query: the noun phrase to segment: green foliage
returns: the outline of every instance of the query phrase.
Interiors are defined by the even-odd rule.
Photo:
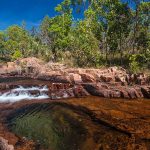
[[[129,58],[129,66],[131,71],[135,73],[139,72],[141,70],[139,69],[143,67],[145,66],[143,65],[147,63],[147,59],[145,55],[143,54],[132,54],[134,55],[130,55]]]
[[[98,40],[96,39],[94,35],[90,30],[90,26],[87,26],[86,21],[80,21],[77,25],[73,30],[70,39],[70,43],[69,43],[72,48],[73,54],[73,56],[75,60],[75,64],[81,67],[87,66],[89,67],[94,66],[98,66],[100,61],[100,57],[99,44]]]
[[[136,55],[131,55],[129,59],[130,61],[129,66],[131,71],[135,73],[137,73],[139,70],[140,69],[139,64],[136,60]]]
[[[17,53],[20,49],[20,53],[22,53],[25,57],[27,53],[27,50],[28,52],[30,42],[29,41],[29,36],[27,31],[16,25],[9,27],[6,32],[6,38],[5,45],[5,49],[7,49],[10,53],[12,56],[17,50]]]
[[[5,52],[5,33],[4,32],[0,32],[0,55],[3,56],[4,56]]]
[[[16,60],[22,57],[22,55],[20,51],[18,50],[16,50],[12,56],[12,60]]]
[[[52,17],[46,16],[42,21],[39,30],[36,30],[33,26],[32,31],[28,31],[24,28],[26,23],[23,22],[21,27],[16,25],[11,26],[5,31],[0,32],[0,58],[17,59],[21,57],[35,56],[43,59],[47,61],[51,61],[67,63],[67,64],[82,67],[97,67],[103,65],[121,65],[124,67],[129,67],[132,72],[137,72],[143,68],[150,68],[150,35],[149,31],[150,27],[150,17],[149,13],[150,7],[150,2],[146,2],[138,0],[131,1],[136,5],[134,10],[129,3],[126,3],[120,0],[72,0],[65,0],[57,5],[55,9],[57,13],[56,17]],[[77,9],[83,13],[85,17],[79,20],[74,20],[73,15],[74,10],[72,9]]]

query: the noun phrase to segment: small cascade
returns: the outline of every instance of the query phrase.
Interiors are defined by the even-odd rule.
[[[9,91],[2,93],[0,93],[0,103],[9,102],[15,102],[23,100],[28,100],[41,99],[45,99],[49,98],[48,93],[49,90],[47,86],[44,86],[40,87],[36,86],[28,87],[18,86],[18,87]]]

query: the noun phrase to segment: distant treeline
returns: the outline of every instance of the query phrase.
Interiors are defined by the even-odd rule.
[[[0,31],[0,60],[14,60],[23,57],[35,56],[36,57],[41,58],[47,61],[62,62],[70,65],[82,67],[98,67],[102,65],[121,65],[135,72],[142,68],[149,69],[150,67],[150,2],[145,2],[142,0],[130,0],[125,3],[120,0],[91,0],[87,1],[83,0],[65,0],[55,8],[57,16],[51,18],[47,15],[40,24],[39,30],[33,27],[31,31],[26,30],[25,23],[21,26],[15,25],[11,26],[5,31]],[[73,18],[73,13],[75,10],[78,16],[80,13],[84,13],[84,18],[79,20]]]

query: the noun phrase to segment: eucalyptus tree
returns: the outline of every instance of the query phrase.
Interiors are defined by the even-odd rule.
[[[69,41],[68,35],[70,31],[72,24],[72,16],[71,1],[69,0],[64,0],[60,5],[59,3],[55,9],[55,10],[58,14],[58,15],[52,18],[46,17],[45,18],[42,23],[41,26],[41,31],[43,38],[44,42],[48,45],[53,54],[54,61],[58,60],[57,59],[57,54],[59,50],[66,50],[68,45],[68,39]]]
[[[87,28],[86,23],[85,21],[82,21],[78,22],[76,27],[74,28],[71,39],[71,46],[73,50],[72,49],[72,54],[74,58],[75,64],[81,67],[85,67],[86,66],[90,67],[94,66],[95,67],[100,65],[100,57],[101,55],[99,49],[99,42],[95,37],[93,33],[90,29]]]
[[[137,34],[135,39],[135,43],[137,43],[137,50],[142,53],[146,53],[146,50],[149,49],[150,49],[150,32],[149,34],[150,26],[150,2],[142,2],[139,6],[139,14],[138,25],[138,29]]]
[[[92,0],[71,0],[71,4],[75,7],[77,8],[77,12],[80,12],[82,9],[83,6],[84,10],[83,8],[84,12],[87,6],[88,7],[91,3]]]
[[[22,56],[26,56],[30,47],[29,36],[28,30],[27,32],[25,29],[24,29],[16,25],[12,25],[14,26],[10,26],[6,31],[6,34],[5,49],[10,51],[11,53],[11,55],[13,55],[17,54],[17,56],[20,52],[20,55],[18,56],[24,55]]]
[[[141,3],[143,3],[145,1],[145,3],[149,3],[148,2],[144,0],[128,0],[128,1],[132,7],[133,12],[132,25],[132,35],[131,33],[132,37],[131,36],[132,40],[132,54],[135,54],[137,49],[138,43],[137,45],[136,39],[138,35],[139,30],[140,26],[139,28],[140,24],[139,26],[140,18],[140,8],[141,10],[140,6],[141,8]]]
[[[6,51],[5,48],[5,43],[6,39],[5,32],[4,31],[0,31],[0,57],[4,58],[5,56]]]
[[[113,43],[112,40],[115,40],[118,45],[118,49],[120,53],[120,60],[122,66],[123,62],[122,63],[124,56],[123,58],[124,50],[125,50],[123,46],[124,44],[125,39],[129,36],[130,30],[131,20],[132,18],[131,11],[127,4],[125,3],[126,4],[119,2],[117,4],[116,2],[115,9],[112,9],[111,13],[113,14],[109,16],[111,17],[111,18],[109,22],[109,28],[108,35],[111,41],[110,40],[110,45],[114,44]],[[111,35],[117,35],[111,39]],[[113,48],[112,46],[111,48]]]

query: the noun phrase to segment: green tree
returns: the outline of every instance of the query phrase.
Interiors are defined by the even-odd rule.
[[[95,37],[92,31],[91,30],[91,26],[87,26],[87,20],[83,20],[85,21],[80,21],[78,22],[76,27],[74,28],[72,32],[71,41],[70,46],[71,44],[74,60],[76,65],[83,67],[87,66],[89,67],[94,66],[96,67],[100,65],[100,60],[101,62],[100,55],[99,46],[99,42]]]
[[[5,56],[5,51],[6,53],[5,46],[5,39],[6,41],[5,33],[1,31],[0,34],[0,57],[4,58]]]
[[[50,50],[52,51],[54,60],[55,62],[57,59],[57,52],[60,50],[65,51],[68,47],[68,40],[69,40],[68,36],[71,29],[72,23],[72,13],[71,4],[70,0],[65,0],[54,9],[60,14],[57,16],[52,18],[46,17],[42,23],[41,27],[41,31],[43,34],[45,38],[44,39],[46,44],[50,46]]]
[[[29,36],[28,32],[24,29],[16,25],[9,27],[6,32],[7,37],[7,41],[5,43],[5,48],[10,51],[11,51],[12,54],[16,52],[14,51],[20,51],[20,53],[24,56],[28,56],[26,55],[28,50],[29,50],[30,45],[28,44],[30,44],[29,40]]]

